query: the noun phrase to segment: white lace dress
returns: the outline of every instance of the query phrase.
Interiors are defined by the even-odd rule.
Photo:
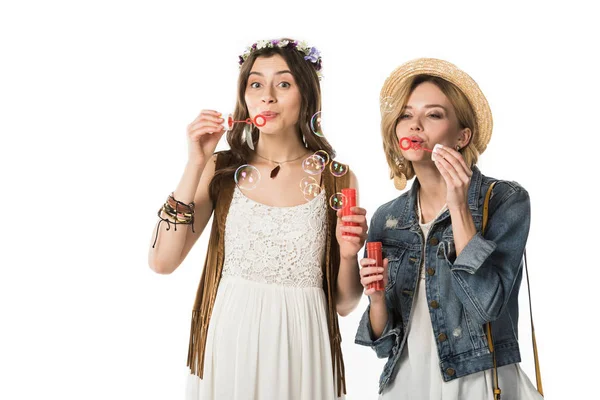
[[[325,253],[327,208],[324,191],[310,202],[292,207],[274,207],[258,203],[248,198],[236,186],[226,222],[224,267],[208,329],[203,380],[189,374],[186,393],[187,400],[289,399],[293,400],[336,399],[335,386],[326,314],[326,298],[322,286],[323,278],[321,268]]]

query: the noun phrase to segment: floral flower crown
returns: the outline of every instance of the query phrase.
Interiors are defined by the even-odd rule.
[[[322,61],[319,50],[315,47],[311,47],[305,42],[299,42],[295,40],[282,39],[280,40],[261,40],[255,43],[246,49],[243,54],[239,56],[239,61],[240,67],[247,59],[252,52],[265,48],[279,48],[294,49],[303,54],[305,60],[312,64],[317,73],[319,80],[322,78]]]

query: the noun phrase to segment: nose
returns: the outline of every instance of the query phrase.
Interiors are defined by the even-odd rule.
[[[262,102],[266,104],[270,104],[275,102],[275,98],[273,95],[271,87],[267,85],[262,95]]]
[[[418,132],[422,131],[422,126],[419,119],[414,119],[412,123],[411,122],[410,130],[413,131]]]

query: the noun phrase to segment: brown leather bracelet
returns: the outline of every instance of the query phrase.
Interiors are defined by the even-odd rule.
[[[184,212],[186,212],[193,213],[195,206],[194,201],[189,204],[184,203],[179,201],[174,198],[173,193],[168,197],[167,201],[170,206],[178,211],[180,210]]]

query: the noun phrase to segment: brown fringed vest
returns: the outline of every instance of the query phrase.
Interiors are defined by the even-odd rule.
[[[233,197],[234,182],[232,178],[229,182],[222,182],[215,208],[206,259],[193,309],[187,364],[193,374],[203,377],[204,358],[208,327],[222,272],[224,257],[224,237],[227,214]],[[346,393],[345,372],[341,349],[341,339],[336,308],[336,287],[340,261],[339,252],[339,247],[335,234],[337,218],[334,209],[328,208],[327,218],[328,230],[324,265],[322,266],[324,279],[323,286],[326,295],[328,311],[327,315],[333,370],[337,378],[337,388],[338,396]],[[322,174],[322,182],[328,198],[335,193],[341,192],[341,189],[349,187],[349,174],[334,178],[327,167]],[[228,158],[221,152],[217,157],[216,170],[223,169],[227,164]]]

